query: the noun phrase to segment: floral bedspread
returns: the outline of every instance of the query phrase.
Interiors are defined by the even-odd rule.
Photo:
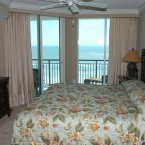
[[[145,145],[144,138],[145,140],[145,117],[142,113],[142,110],[137,108],[134,104],[132,104],[130,99],[122,85],[114,86],[106,86],[86,84],[74,84],[70,85],[62,84],[57,84],[52,86],[33,104],[20,113],[14,123],[14,129],[12,141],[12,145]]]

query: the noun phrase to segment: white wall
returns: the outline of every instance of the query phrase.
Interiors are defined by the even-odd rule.
[[[8,18],[9,14],[9,6],[4,4],[0,3],[0,20],[7,18]]]
[[[137,40],[138,44],[138,46],[137,44],[139,51],[140,49],[140,54],[141,56],[141,52],[144,47],[145,49],[145,7],[141,10],[140,15],[138,27],[138,42]],[[141,76],[140,77],[141,74],[141,62],[139,65],[139,79]]]
[[[138,27],[139,25],[138,31],[139,29],[138,34],[139,34],[138,39],[138,46],[140,49],[145,48],[145,8],[142,12],[141,10],[141,14],[139,20],[139,24]]]

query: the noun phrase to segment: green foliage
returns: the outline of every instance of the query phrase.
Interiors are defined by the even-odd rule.
[[[104,119],[104,124],[108,122],[108,121],[114,124],[116,124],[116,119],[113,117],[109,116]]]
[[[78,123],[75,127],[75,131],[78,132],[82,132],[84,130],[84,126],[83,128],[82,123]]]
[[[105,139],[105,143],[106,145],[110,145],[111,144],[111,140],[106,134]]]
[[[60,138],[58,134],[58,133],[55,132],[53,136],[53,139],[57,142],[59,142]]]
[[[140,131],[137,127],[136,128],[132,122],[128,127],[128,133],[134,133],[136,137],[139,137],[140,135]]]
[[[23,125],[22,119],[20,120],[16,120],[16,126],[18,127],[22,127]]]
[[[58,119],[63,122],[65,122],[65,116],[63,115],[59,114],[55,116],[54,115],[53,121],[56,121]]]
[[[92,145],[99,145],[99,142],[98,142],[93,139],[93,140],[90,141]]]
[[[122,133],[124,129],[123,130],[123,125],[122,124],[118,127],[120,128],[116,128],[115,131],[119,133]]]
[[[32,119],[28,120],[26,124],[27,128],[33,128],[34,125],[32,120],[30,120]]]
[[[64,145],[62,140],[59,145]]]
[[[132,122],[128,127],[128,133],[133,133],[134,131],[135,126],[134,125]]]
[[[58,118],[59,120],[63,122],[65,122],[65,116],[60,114],[59,113]]]
[[[46,145],[50,145],[50,140],[45,138],[46,137],[41,136],[41,138],[44,144]]]
[[[71,122],[70,122],[63,128],[66,130],[70,130],[71,128]]]

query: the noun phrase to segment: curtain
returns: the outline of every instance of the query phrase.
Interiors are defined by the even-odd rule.
[[[119,81],[118,78],[119,75],[124,76],[126,76],[126,72],[127,64],[128,63],[122,62],[122,58],[127,54],[127,52],[133,48],[136,49],[137,43],[137,18],[111,18],[110,23],[110,28],[109,53],[109,62],[108,79],[108,84],[110,85],[114,85],[118,84]]]
[[[4,52],[4,36],[3,38],[4,30],[4,25],[3,22],[2,24],[0,20],[0,76],[3,77],[5,76],[5,64],[4,60],[5,62],[5,58],[4,55],[5,57]]]
[[[26,104],[28,105],[33,102],[34,90],[33,81],[32,60],[31,55],[30,34],[30,18],[29,14],[14,13],[10,13],[10,15],[8,19],[3,22],[4,24],[4,41],[5,61],[5,72],[7,77],[8,75],[10,79],[9,82],[9,90],[10,102],[10,106],[18,106],[22,104]]]

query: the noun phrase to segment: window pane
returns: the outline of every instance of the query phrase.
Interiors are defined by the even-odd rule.
[[[38,35],[38,17],[36,15],[32,15],[30,19],[30,27],[31,37],[31,41],[32,57],[32,63],[33,69],[34,83],[34,87],[35,95],[38,96],[41,94],[41,83],[40,79],[41,81],[40,70],[40,59],[39,55],[40,57],[39,50]]]
[[[79,32],[78,49],[78,56],[79,60],[78,69],[78,73],[79,83],[83,83],[86,78],[88,78],[93,77],[98,78],[101,80],[103,75],[107,75],[109,50],[109,32],[110,20],[108,19],[79,19]]]
[[[60,81],[60,68],[59,49],[59,18],[55,17],[40,16],[34,15],[35,16],[31,16],[30,24],[31,26],[31,36],[32,54],[34,78],[34,83],[36,96],[38,96],[41,94],[43,90],[47,89],[50,84],[59,83]],[[39,86],[37,87],[36,82],[40,83],[39,84]],[[37,76],[36,79],[37,77],[37,81],[36,81],[35,76]],[[36,74],[37,71],[37,75]]]
[[[59,18],[53,17],[42,16],[39,18],[41,18],[42,36],[42,52],[43,58],[42,56],[43,62],[43,88],[44,90],[48,88],[49,84],[59,83],[60,81],[60,72],[59,49]]]
[[[41,16],[42,26],[42,39],[43,55],[43,59],[59,59],[59,18],[51,17]]]
[[[37,16],[31,16],[30,20],[30,24],[31,36],[31,40],[32,54],[32,59],[38,59],[39,55],[38,57],[38,29],[37,20]]]
[[[78,40],[79,48],[79,59],[92,59],[90,60],[102,59],[100,60],[104,59],[104,53],[105,35],[105,19],[79,19],[79,42]],[[107,37],[107,41],[109,44],[108,38],[109,34]],[[109,29],[107,29],[107,32],[109,32]],[[105,56],[108,56],[108,52],[107,50],[107,55]]]

